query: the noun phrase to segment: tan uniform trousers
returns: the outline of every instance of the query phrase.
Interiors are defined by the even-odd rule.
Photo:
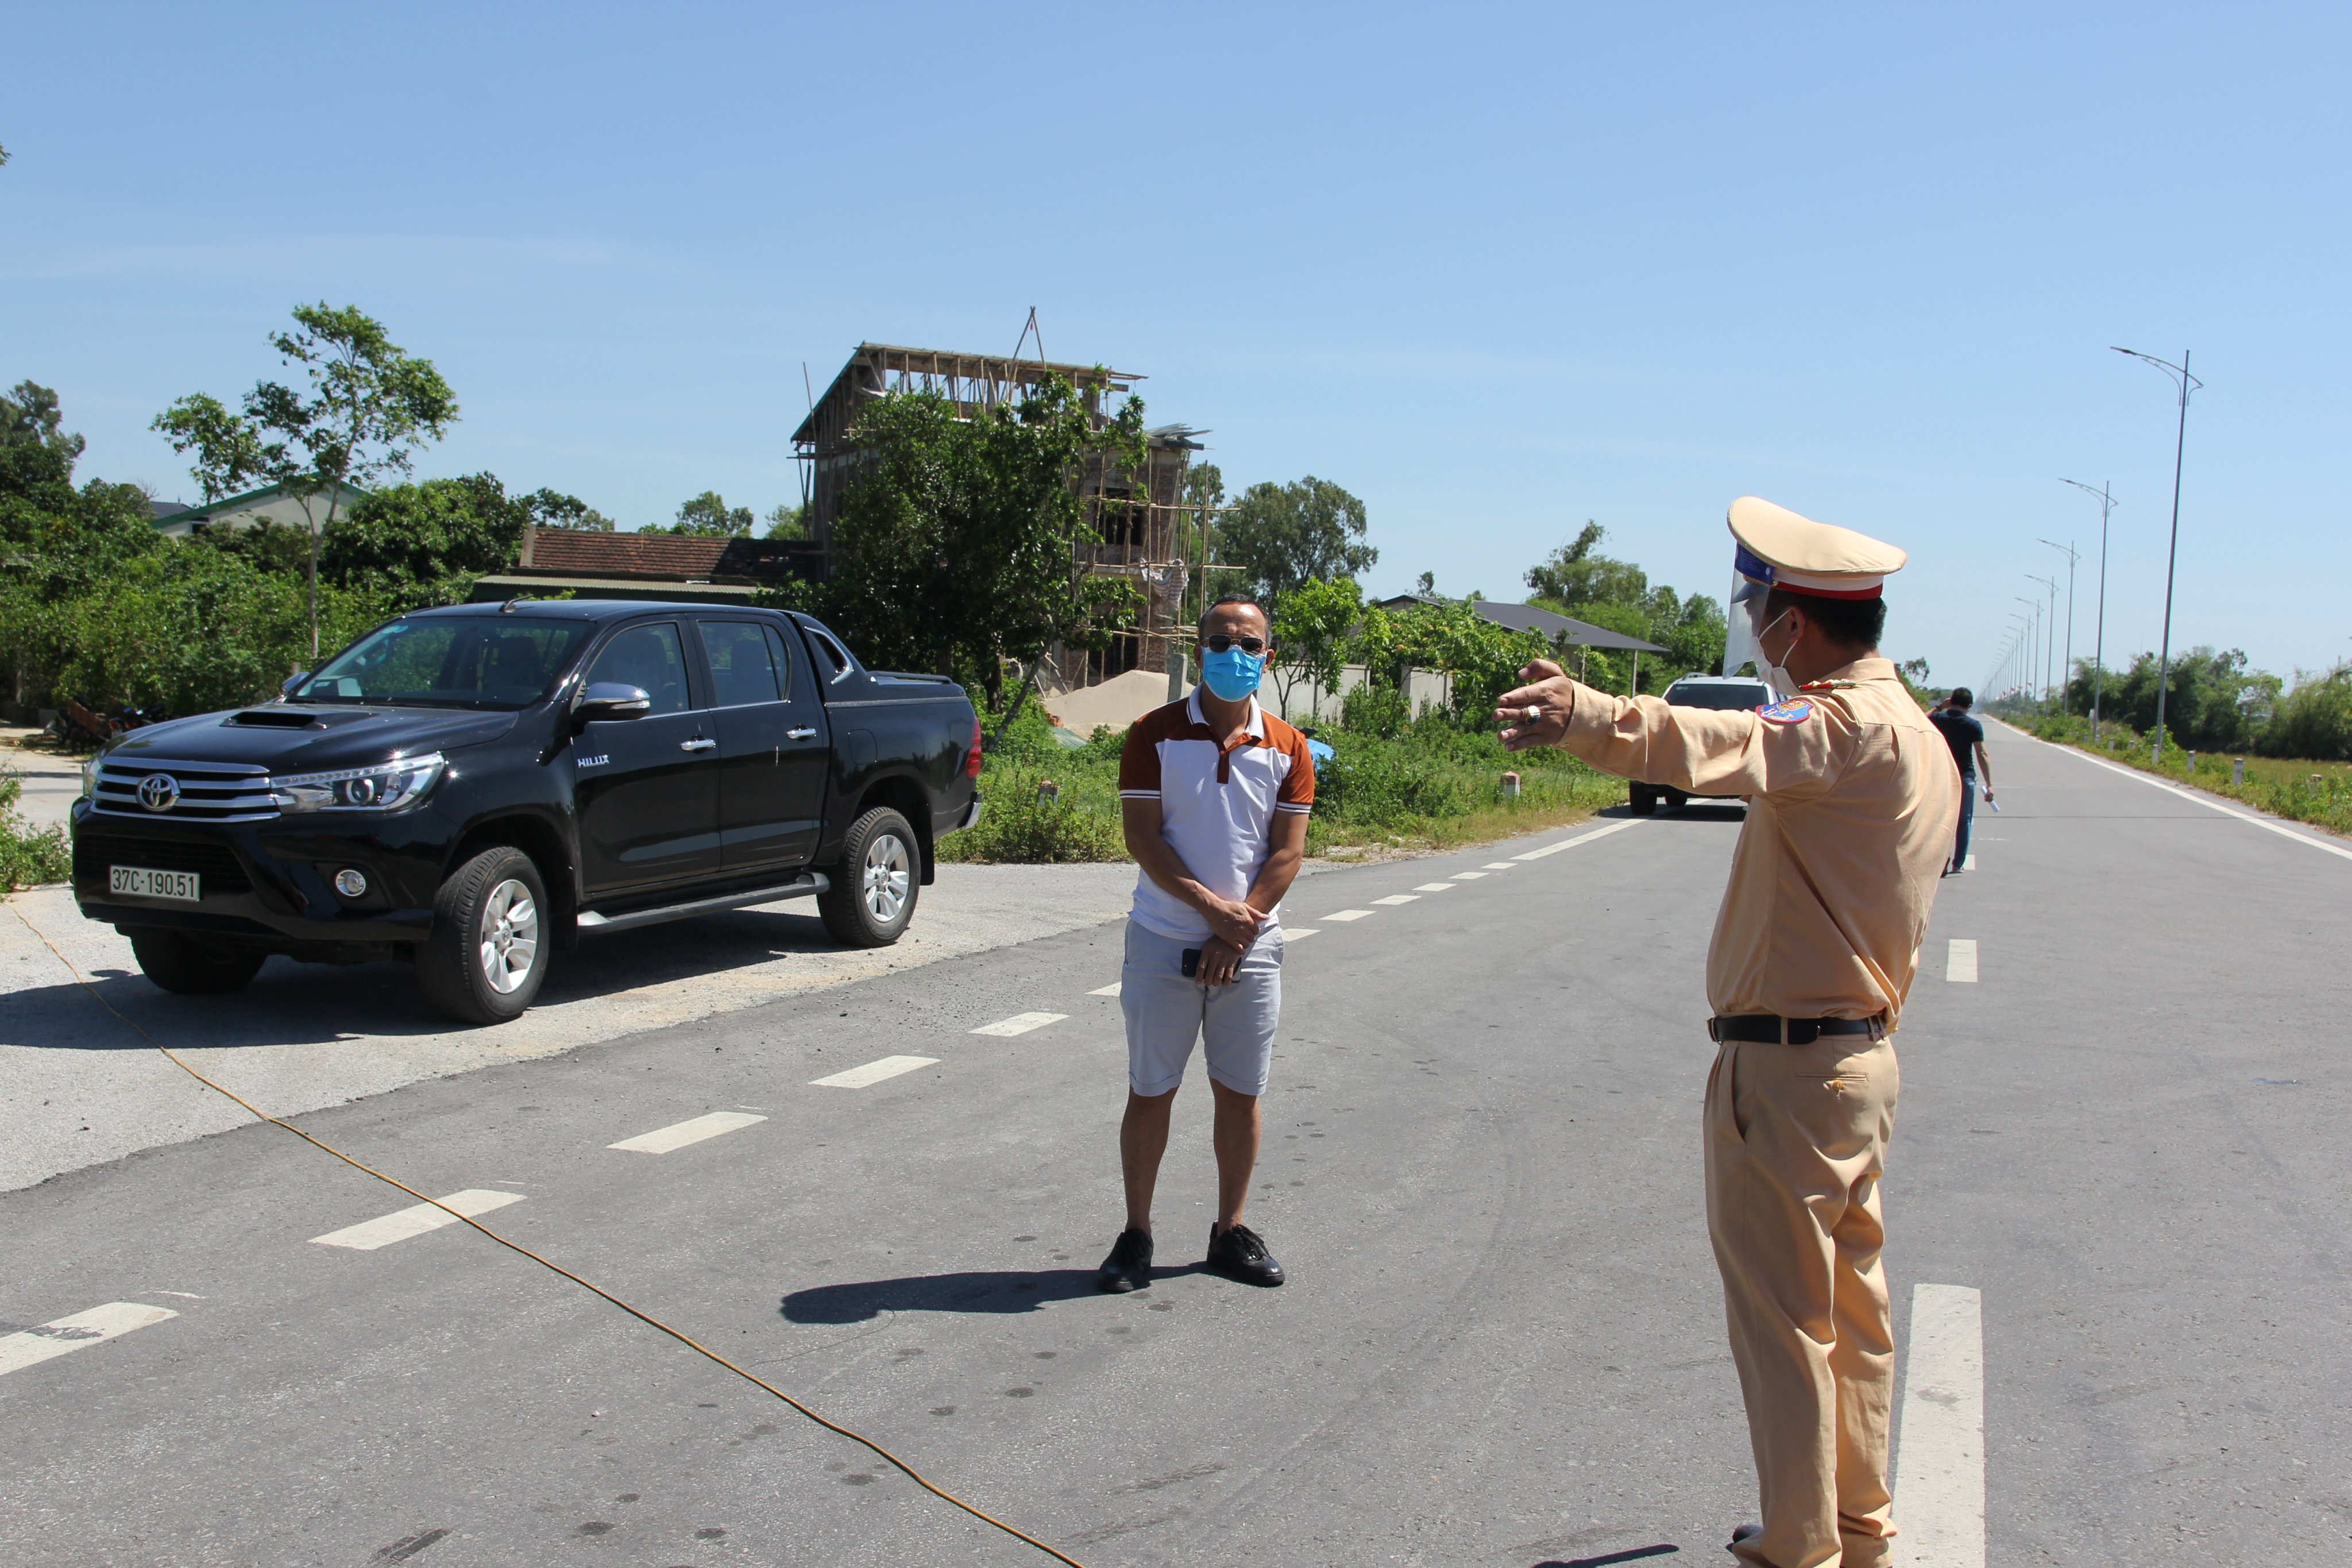
[[[1744,1394],[1759,1488],[1763,1532],[1733,1550],[1759,1568],[1879,1568],[1890,1560],[1891,1505],[1887,1479],[1893,1352],[1877,1185],[1895,1110],[1900,1075],[1891,1043],[1846,1035],[1808,1044],[1722,1043],[1706,1097],[1706,1177],[1709,1229],[1724,1287],[1730,1343]]]

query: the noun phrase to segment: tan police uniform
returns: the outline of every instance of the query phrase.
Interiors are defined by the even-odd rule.
[[[1959,808],[1959,779],[1948,748],[1885,658],[1861,658],[1765,710],[1728,712],[1614,697],[1577,684],[1562,747],[1608,772],[1697,795],[1747,795],[1749,805],[1708,953],[1707,989],[1720,1046],[1705,1097],[1706,1208],[1759,1479],[1764,1531],[1732,1548],[1743,1561],[1773,1568],[1874,1568],[1888,1561],[1893,1530],[1886,1471],[1893,1357],[1877,1185],[1895,1110],[1898,1074],[1890,1035],[1908,990]],[[1748,498],[1731,510],[1740,570],[1748,582],[1839,597],[1874,596],[1903,552]]]

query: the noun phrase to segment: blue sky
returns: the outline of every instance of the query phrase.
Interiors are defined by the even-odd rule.
[[[1720,595],[1729,574],[1724,507],[1745,491],[1906,545],[1886,647],[1952,682],[1981,679],[2053,538],[2083,547],[2074,643],[2090,645],[2098,508],[2057,478],[2116,483],[2106,621],[2110,656],[2157,642],[2174,432],[2168,387],[2107,345],[2195,355],[2174,643],[2234,646],[2282,674],[2352,655],[2343,602],[2352,545],[2338,513],[2352,381],[2347,319],[2347,14],[2331,8],[1714,6],[605,7],[48,7],[13,18],[0,82],[0,381],[53,384],[90,446],[82,471],[187,491],[183,467],[145,425],[183,392],[234,394],[278,366],[262,341],[298,300],[359,303],[448,375],[465,418],[419,468],[569,490],[634,526],[709,487],[760,509],[799,495],[788,436],[803,411],[803,362],[820,388],[860,339],[1007,353],[1034,304],[1051,355],[1140,371],[1151,418],[1203,426],[1230,484],[1319,475],[1366,499],[1383,593],[1431,570],[1442,591],[1517,597],[1521,571],[1591,518],[1657,579]]]

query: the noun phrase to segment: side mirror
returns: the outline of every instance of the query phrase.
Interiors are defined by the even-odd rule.
[[[617,682],[596,682],[586,686],[573,706],[574,725],[582,727],[595,721],[635,719],[649,713],[651,705],[649,694],[642,689]]]

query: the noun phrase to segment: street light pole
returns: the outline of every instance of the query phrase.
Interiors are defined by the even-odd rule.
[[[2085,484],[2062,478],[2061,481],[2098,497],[2102,502],[2102,525],[2099,563],[2098,605],[2095,639],[2095,690],[2091,714],[2093,741],[2097,741],[2103,695],[2104,595],[2109,514],[2114,504],[2108,484],[2105,483],[2099,490],[2094,491]]]
[[[2045,628],[2041,651],[2042,661],[2042,687],[2045,701],[2050,684],[2050,668],[2054,650],[2053,647],[2056,626],[2055,607],[2056,584],[2054,579],[2041,577],[2027,573],[2028,580],[2041,584],[2047,590],[2050,608],[2048,619],[2043,623]]]
[[[2025,671],[2031,668],[2035,623],[2032,617],[2011,611],[2011,618],[2019,624],[2013,628],[2013,643],[2011,673],[2011,691],[2022,692],[2029,683]],[[2032,604],[2021,596],[2016,602]]]
[[[2015,595],[2017,602],[2027,604],[2032,611],[2027,658],[2025,668],[2026,680],[2030,687],[2040,671],[2042,661],[2040,650],[2042,643],[2042,603],[2039,596],[2031,599]],[[2038,706],[2041,700],[2041,692],[2036,689],[2033,699]]]
[[[2072,663],[2072,616],[2074,608],[2075,567],[2080,556],[2070,542],[2063,546],[2043,538],[2041,542],[2064,554],[2069,562],[2069,575],[2067,581],[2068,609],[2065,623],[2063,652],[2060,665],[2061,679],[2059,685],[2062,700],[2062,716],[2070,711],[2067,693],[2071,683]]]
[[[2177,365],[2133,350],[2116,347],[2113,350],[2155,365],[2176,378],[2179,388],[2179,417],[2176,444],[2176,472],[2168,555],[2167,582],[2159,668],[2157,716],[2153,758],[2159,762],[2165,737],[2165,715],[2168,681],[2168,640],[2177,555],[2178,526],[2185,441],[2185,416],[2191,393],[2204,385],[2189,373],[2189,352],[2185,350],[2182,363]]]

